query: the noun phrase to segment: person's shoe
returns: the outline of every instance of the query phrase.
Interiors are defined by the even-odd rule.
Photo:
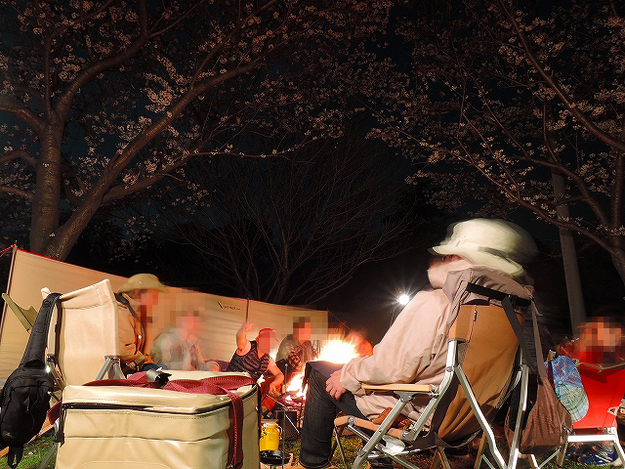
[[[577,460],[581,463],[591,465],[622,465],[622,461],[618,457],[613,445],[598,445],[590,448],[578,456]]]

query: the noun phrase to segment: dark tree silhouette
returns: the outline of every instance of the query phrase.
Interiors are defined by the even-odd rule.
[[[378,116],[380,125],[371,133],[410,156],[419,166],[412,179],[414,183],[428,178],[442,189],[433,195],[432,202],[453,210],[474,208],[475,213],[507,216],[514,209],[524,209],[547,223],[579,233],[608,252],[621,278],[625,283],[625,228],[623,223],[625,178],[625,55],[623,3],[608,1],[589,2],[573,0],[565,5],[555,2],[469,1],[412,2],[396,21],[395,33],[403,39],[407,54],[390,56],[394,66],[376,67],[388,73],[378,94],[370,91],[368,103]],[[555,191],[553,178],[562,183]]]
[[[0,197],[4,200],[20,200],[28,205],[23,221],[29,228],[29,250],[64,260],[87,225],[99,209],[141,191],[166,177],[184,178],[183,166],[190,160],[221,154],[249,153],[250,149],[235,148],[232,140],[242,129],[253,128],[259,133],[291,134],[290,121],[310,122],[306,140],[331,133],[335,100],[328,108],[322,104],[332,88],[316,78],[341,57],[348,57],[351,45],[374,34],[388,18],[388,1],[333,1],[213,1],[164,2],[153,0],[40,1],[12,0],[0,4],[0,144]],[[288,107],[281,121],[267,121]],[[289,82],[296,75],[302,76],[304,87],[299,91],[300,82]],[[199,109],[203,109],[203,123],[194,118]]]
[[[397,207],[407,187],[404,181],[409,169],[402,157],[392,155],[386,147],[359,140],[355,131],[355,137],[319,141],[288,157],[256,159],[236,159],[225,157],[194,161],[184,186],[164,193],[159,200],[154,199],[149,207],[160,206],[156,214],[144,218],[154,220],[160,227],[173,226],[179,241],[193,246],[194,258],[184,259],[183,264],[239,296],[276,303],[293,304],[313,304],[348,281],[359,265],[396,254],[406,247],[406,237],[417,222],[412,211],[405,208],[399,212]]]

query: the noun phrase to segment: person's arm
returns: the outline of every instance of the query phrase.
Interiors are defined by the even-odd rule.
[[[284,376],[273,360],[271,358],[267,369],[274,377],[269,386],[269,394],[273,395],[277,395],[281,394],[281,387],[284,381]]]
[[[137,342],[134,320],[126,306],[118,302],[118,332],[120,352],[120,360],[133,368],[138,369],[145,363],[154,363],[150,356],[144,354],[137,350]]]
[[[237,353],[240,355],[244,355],[248,352],[251,345],[250,341],[247,338],[247,333],[252,329],[253,325],[251,322],[246,321],[240,328],[236,333]]]
[[[450,302],[442,290],[433,290],[419,292],[397,318],[380,343],[375,347],[371,356],[354,358],[343,366],[340,382],[343,387],[354,394],[363,394],[361,383],[374,384],[409,383],[418,380],[434,379],[444,367],[447,339],[448,323],[451,307]]]

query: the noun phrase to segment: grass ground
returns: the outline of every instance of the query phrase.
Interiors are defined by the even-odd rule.
[[[49,450],[52,446],[52,432],[50,431],[32,442],[25,446],[23,459],[18,467],[21,469],[32,469],[37,468]],[[449,458],[452,469],[468,469],[472,468],[475,460],[475,455],[471,453],[470,454],[461,456],[452,456]],[[352,436],[344,438],[344,446],[348,460],[352,461],[361,444],[358,438]],[[432,460],[432,455],[428,451],[418,456],[410,457],[410,461],[423,468],[429,468]],[[299,456],[299,441],[285,441],[285,451],[294,454],[294,461],[298,460]],[[593,466],[581,464],[565,460],[564,469],[597,469],[601,467],[608,468],[611,466]],[[333,456],[333,465],[340,469],[344,468],[338,449]],[[8,468],[6,457],[0,458],[0,469]],[[46,469],[54,469],[54,457],[46,467]],[[526,461],[520,461],[520,468],[530,468]],[[548,464],[545,469],[555,469],[555,464]],[[402,467],[397,464],[396,467]]]
[[[37,468],[53,444],[52,441],[52,431],[49,432],[34,440],[25,446],[23,458],[18,467],[18,469],[30,469]],[[0,460],[0,469],[9,468],[6,456],[3,456]],[[54,457],[46,467],[46,469],[54,469]]]

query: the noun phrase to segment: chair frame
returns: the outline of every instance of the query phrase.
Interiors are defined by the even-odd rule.
[[[105,358],[105,362],[98,374],[93,380],[100,380],[106,378],[118,378],[123,379],[124,377],[121,367],[120,357],[118,356],[107,355]],[[55,355],[46,355],[46,363],[53,378],[61,390],[65,388],[67,384],[63,378]]]
[[[526,408],[529,374],[527,365],[523,361],[522,351],[519,345],[510,383],[504,395],[509,396],[518,384],[520,387],[520,404],[517,410],[517,416],[513,439],[507,460],[497,446],[494,433],[476,398],[470,383],[462,367],[461,339],[449,339],[443,380],[438,386],[413,384],[383,385],[363,385],[363,390],[371,392],[394,392],[399,398],[396,404],[378,427],[370,421],[349,416],[339,417],[335,422],[334,436],[345,467],[348,467],[340,437],[346,428],[361,438],[365,444],[359,451],[351,467],[357,469],[365,463],[368,457],[387,457],[409,469],[420,469],[402,457],[429,448],[435,448],[434,468],[441,464],[447,469],[451,468],[443,445],[437,444],[397,451],[386,447],[391,438],[395,438],[402,444],[417,444],[426,430],[426,425],[449,390],[453,380],[457,379],[466,396],[467,400],[483,434],[483,438],[475,465],[477,469],[483,461],[492,469],[515,469],[520,455],[518,449],[520,438],[520,428]],[[417,397],[429,397],[430,399],[419,419],[403,431],[397,430],[393,433],[399,437],[389,435],[389,430],[395,420],[401,413],[406,404]],[[370,437],[360,429],[364,427],[375,432]],[[483,450],[486,445],[492,458],[491,461]],[[370,456],[374,450],[378,451],[378,455]]]

